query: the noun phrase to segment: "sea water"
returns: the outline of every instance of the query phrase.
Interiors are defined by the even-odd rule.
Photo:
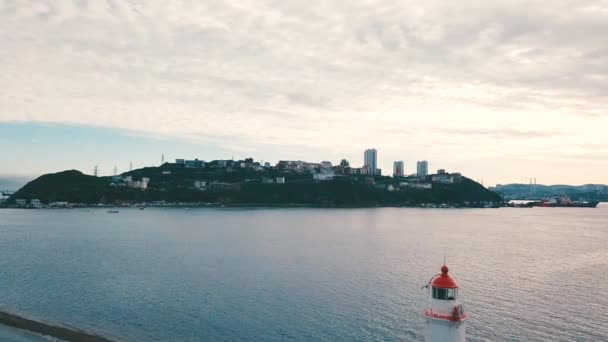
[[[460,296],[470,316],[466,333],[470,341],[607,341],[608,333],[608,206],[592,209],[559,208],[439,209],[378,208],[374,209],[175,209],[149,208],[145,210],[123,209],[117,214],[109,214],[104,210],[0,210],[0,309],[52,324],[76,328],[122,341],[421,341],[424,322],[421,313],[427,303],[427,292],[420,287],[439,271],[445,256],[452,276],[461,284]]]

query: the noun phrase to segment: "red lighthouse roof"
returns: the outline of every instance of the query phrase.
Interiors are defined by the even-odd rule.
[[[441,275],[436,276],[433,280],[431,284],[433,287],[442,288],[457,288],[459,287],[455,280],[451,277],[448,274],[449,269],[445,264],[441,269]]]

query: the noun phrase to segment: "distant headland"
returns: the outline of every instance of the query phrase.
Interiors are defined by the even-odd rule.
[[[197,160],[178,159],[173,163],[164,163],[157,167],[147,167],[111,176],[99,177],[72,170],[43,175],[25,185],[6,200],[4,206],[37,208],[38,207],[116,205],[174,205],[181,203],[206,205],[245,206],[299,206],[322,207],[383,207],[387,206],[436,207],[495,207],[502,201],[500,196],[459,173],[440,170],[435,174],[382,176],[376,173],[350,167],[345,160],[334,166],[330,162],[312,163],[297,161],[281,161],[273,166],[249,158],[244,160],[216,160],[208,162]]]
[[[608,201],[608,185],[600,184],[570,185],[549,185],[535,184],[531,182],[528,184],[499,184],[488,189],[500,194],[506,200],[528,200],[535,201],[557,196],[567,196],[575,200],[586,201],[597,201],[604,202]]]

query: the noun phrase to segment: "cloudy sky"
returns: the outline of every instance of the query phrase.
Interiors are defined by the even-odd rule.
[[[443,168],[460,172],[489,184],[526,181],[533,176],[541,183],[608,183],[608,1],[432,1],[312,1],[228,1],[182,1],[54,0],[42,1],[0,0],[0,149],[4,159],[0,163],[0,175],[32,175],[74,167],[90,173],[95,163],[108,175],[116,164],[123,172],[131,161],[136,166],[159,164],[161,152],[168,158],[188,157],[206,159],[254,157],[259,160],[299,159],[312,161],[348,159],[360,167],[365,147],[379,149],[379,165],[388,173],[394,160],[405,160],[406,172],[413,172],[416,160],[429,159],[431,169]]]

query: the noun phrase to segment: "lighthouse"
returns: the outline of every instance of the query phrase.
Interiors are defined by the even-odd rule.
[[[450,269],[444,264],[441,268],[441,273],[433,277],[425,287],[429,289],[430,301],[430,306],[423,312],[426,322],[424,333],[426,342],[465,342],[465,335],[466,319],[469,317],[465,313],[462,305],[459,300],[459,287],[455,280],[448,273]]]

